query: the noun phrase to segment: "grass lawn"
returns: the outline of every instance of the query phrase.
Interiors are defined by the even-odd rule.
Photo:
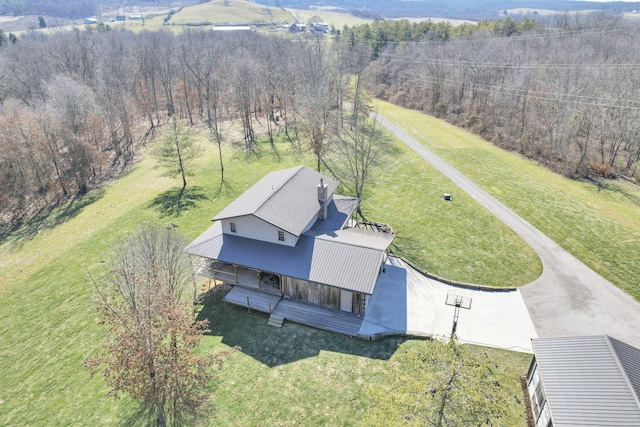
[[[105,189],[3,237],[0,243],[0,419],[0,425],[114,425],[137,421],[137,405],[128,399],[110,399],[101,377],[91,378],[81,363],[97,352],[103,331],[98,322],[89,272],[98,279],[104,270],[109,244],[144,221],[164,226],[176,222],[180,231],[193,239],[209,225],[211,217],[269,171],[303,164],[314,165],[314,159],[303,156],[285,143],[278,145],[277,155],[265,144],[257,157],[249,159],[230,145],[224,152],[227,186],[220,188],[214,148],[208,144],[188,183],[193,192],[206,196],[197,206],[177,217],[166,217],[149,204],[178,185],[178,181],[163,177],[151,159],[144,158],[131,172]],[[239,345],[244,348],[224,366],[216,394],[219,412],[205,423],[221,425],[366,424],[366,415],[372,404],[366,392],[367,384],[385,381],[386,366],[406,346],[419,345],[424,341],[388,339],[373,344],[288,324],[281,330],[266,328],[266,317],[236,309],[224,309],[216,303],[207,307],[214,319],[214,334],[205,340],[203,350]],[[419,186],[415,191],[427,194],[430,183],[438,183],[433,198],[447,185],[408,151],[402,151],[363,205],[371,219],[392,223],[399,233],[398,246],[409,256],[429,258],[429,251],[422,255],[422,245],[439,239],[448,232],[439,228],[448,215],[460,221],[466,215],[478,220],[475,235],[462,234],[456,239],[445,239],[439,250],[458,254],[462,266],[482,263],[483,254],[475,254],[466,239],[481,247],[498,233],[512,250],[520,245],[517,239],[472,203],[451,190],[459,203],[429,208],[438,221],[411,217],[413,201],[402,198],[404,193],[415,196],[407,187]],[[529,356],[489,350],[505,371],[505,383],[517,388],[519,374],[525,373]],[[501,267],[495,267],[496,277],[490,264],[462,277],[466,282],[482,276],[490,283],[501,281]],[[398,173],[400,183],[395,185],[390,173]],[[377,200],[390,205],[374,207]],[[518,271],[527,271],[527,266],[520,266]],[[535,267],[528,274],[535,276]]]
[[[387,103],[377,102],[378,111],[407,130],[416,139],[445,159],[472,180],[544,233],[591,268],[640,301],[640,210],[640,188],[629,183],[619,182],[612,184],[610,188],[600,188],[592,183],[570,180],[538,166],[532,162],[498,148],[480,138],[437,119],[417,112],[399,108]]]
[[[397,151],[386,169],[376,178],[375,186],[367,191],[361,206],[367,219],[390,224],[397,236],[391,248],[394,254],[399,255],[435,275],[460,282],[502,287],[524,285],[536,279],[542,272],[540,260],[532,249],[510,229],[439,173],[433,169],[402,143],[396,141]],[[443,193],[451,193],[452,201],[444,201]]]
[[[258,425],[273,426],[325,425],[334,426],[371,426],[374,422],[374,390],[388,386],[391,366],[402,362],[407,352],[418,347],[439,344],[427,341],[399,338],[390,338],[369,342],[320,331],[286,322],[282,328],[275,329],[266,325],[267,314],[248,314],[246,310],[232,306],[224,308],[221,303],[221,293],[214,293],[208,299],[199,317],[211,319],[213,337],[207,339],[203,350],[208,351],[238,345],[243,348],[223,366],[217,392],[217,410],[209,425],[253,426]],[[470,347],[473,352],[492,361],[506,396],[512,400],[511,408],[514,412],[510,426],[524,425],[524,407],[518,378],[525,373],[531,358],[525,354],[479,347]]]

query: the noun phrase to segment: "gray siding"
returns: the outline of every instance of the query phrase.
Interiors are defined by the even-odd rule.
[[[290,246],[295,246],[299,237],[285,231],[285,241],[278,241],[278,231],[282,230],[252,215],[246,215],[244,216],[221,220],[223,232],[232,235],[279,244]],[[230,223],[235,223],[236,233],[231,232]]]

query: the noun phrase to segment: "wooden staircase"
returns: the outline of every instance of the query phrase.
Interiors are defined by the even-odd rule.
[[[274,327],[278,327],[278,328],[282,327],[285,317],[277,314],[272,313],[270,316],[267,324]]]

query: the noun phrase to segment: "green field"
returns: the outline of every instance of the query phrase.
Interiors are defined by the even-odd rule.
[[[222,24],[226,23],[233,24],[266,23],[278,23],[291,22],[292,18],[291,14],[280,8],[273,7],[269,8],[271,16],[266,7],[246,0],[230,0],[228,6],[224,6],[224,0],[214,0],[202,4],[183,8],[181,11],[173,15],[170,22],[177,24],[192,23],[211,22],[215,24]]]
[[[319,22],[324,22],[332,26],[337,30],[341,30],[345,25],[350,26],[359,25],[372,22],[372,20],[360,18],[350,14],[326,11],[316,11],[300,10],[288,9],[299,21],[307,23],[315,17],[319,17]]]
[[[459,282],[503,287],[524,285],[536,279],[542,271],[541,263],[533,250],[510,229],[439,173],[435,171],[403,144],[397,143],[398,151],[376,180],[375,187],[366,193],[361,207],[367,219],[390,224],[397,236],[392,247],[393,253],[403,257],[432,274]],[[443,193],[451,193],[452,201],[448,202],[443,199]]]
[[[164,28],[174,31],[182,31],[189,28],[195,28],[210,29],[217,24],[272,24],[277,26],[294,20],[292,14],[281,8],[270,7],[271,15],[266,7],[246,0],[231,0],[228,6],[224,6],[224,0],[213,0],[199,5],[184,7],[178,12],[173,14],[168,22],[164,23],[165,15],[156,16],[145,20],[144,23],[140,21],[129,21],[109,24],[116,28],[124,28],[136,32],[144,30],[154,31]]]
[[[163,177],[152,159],[145,158],[129,173],[105,189],[4,236],[0,248],[0,337],[0,425],[113,425],[136,419],[138,407],[130,399],[111,399],[101,378],[91,378],[81,364],[98,350],[103,330],[99,325],[89,272],[98,279],[104,271],[109,244],[144,221],[162,226],[178,223],[178,230],[193,239],[209,225],[211,217],[269,171],[301,164],[313,165],[315,159],[298,153],[287,143],[279,143],[277,157],[267,144],[261,145],[258,156],[250,159],[229,145],[225,150],[225,167],[228,185],[220,192],[215,151],[209,143],[188,185],[206,197],[199,205],[177,217],[166,217],[149,206],[153,199],[178,185],[178,181]],[[314,420],[337,426],[347,419],[364,426],[372,403],[365,387],[385,382],[386,367],[404,347],[418,345],[423,341],[391,339],[370,343],[291,325],[275,331],[266,327],[266,317],[223,306],[214,302],[204,309],[215,313],[213,335],[205,339],[204,350],[239,345],[245,348],[224,366],[217,393],[218,415],[204,424],[256,425],[267,419],[281,425],[301,425]],[[487,233],[498,233],[511,251],[523,243],[474,204],[456,193],[458,212],[441,210],[439,191],[448,184],[408,151],[400,152],[363,205],[370,219],[385,221],[397,227],[399,246],[407,257],[429,257],[422,244],[460,255],[463,265],[481,265],[474,274],[460,274],[461,281],[484,277],[488,283],[500,282],[505,270],[490,263],[503,261],[496,255],[488,260],[468,248],[485,244]],[[492,357],[505,369],[504,387],[518,389],[517,374],[525,372],[529,356],[491,350]],[[447,216],[462,220],[461,215],[477,218],[475,231],[447,241],[454,249],[435,242],[448,232],[439,228]],[[416,197],[414,192],[433,193],[430,210],[415,209],[413,201],[402,197]],[[524,277],[536,277],[540,266],[530,268],[531,260],[527,256],[517,271],[525,271]],[[286,337],[291,340],[286,348],[277,343]],[[280,393],[291,397],[293,405],[280,398]],[[388,207],[373,205],[381,199]],[[412,218],[413,213],[424,214],[423,218]],[[406,185],[416,190],[403,192]],[[391,185],[397,175],[400,183]]]
[[[314,17],[321,17],[320,21],[333,25],[335,29],[341,30],[344,25],[358,25],[371,21],[343,13],[320,11],[310,11],[270,7],[271,15],[264,5],[260,5],[246,0],[236,0],[230,1],[228,6],[224,6],[224,0],[214,0],[199,5],[186,7],[173,15],[166,25],[164,21],[165,15],[157,16],[140,21],[130,21],[113,23],[109,24],[116,29],[122,28],[136,32],[144,30],[154,31],[164,28],[178,32],[190,28],[212,28],[212,25],[201,25],[207,23],[214,24],[263,24],[279,26],[285,23],[295,22],[296,18],[302,22],[307,22]]]
[[[379,102],[377,106],[380,113],[404,127],[412,136],[442,157],[472,180],[594,270],[640,301],[640,187],[623,181],[612,182],[605,187],[599,187],[593,183],[570,180],[538,166],[532,162],[498,148],[476,136],[432,117]]]

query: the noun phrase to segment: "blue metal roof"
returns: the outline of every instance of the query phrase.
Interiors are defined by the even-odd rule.
[[[188,253],[203,257],[314,282],[362,293],[372,294],[385,256],[385,251],[395,236],[390,234],[367,232],[356,229],[339,230],[335,233],[315,235],[301,235],[296,246],[292,247],[222,233],[221,222],[216,222],[184,250]]]

